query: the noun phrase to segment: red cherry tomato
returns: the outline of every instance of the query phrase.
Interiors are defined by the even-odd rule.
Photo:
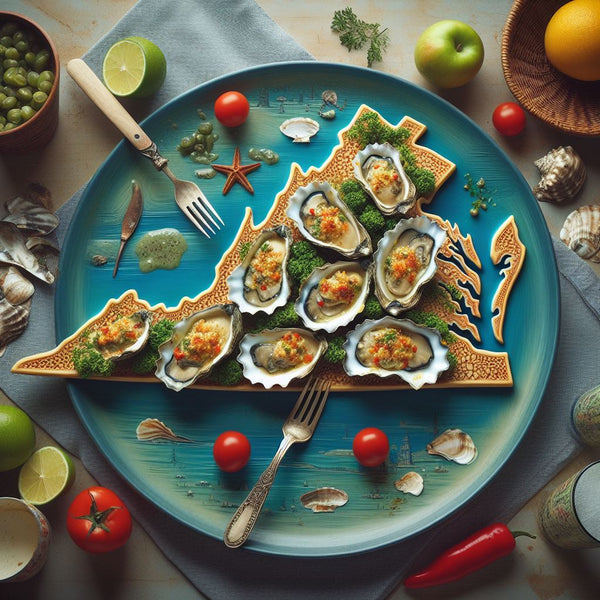
[[[213,453],[214,459],[219,468],[226,472],[235,472],[240,470],[248,463],[251,452],[251,447],[247,437],[243,434],[236,431],[226,431],[219,435],[216,440],[213,447]]]
[[[526,116],[524,110],[517,103],[511,102],[506,102],[497,106],[493,113],[492,118],[494,126],[502,135],[509,136],[516,136],[524,130],[526,123]]]
[[[131,516],[125,505],[115,493],[104,487],[94,486],[83,491],[76,496],[69,507],[67,515],[67,529],[74,542],[85,551],[92,553],[103,553],[112,551],[124,545],[130,537],[132,526]]]
[[[250,108],[247,98],[241,93],[234,91],[228,91],[219,96],[215,102],[214,108],[215,116],[221,123],[227,127],[235,127],[240,125],[245,122],[248,116]]]
[[[361,465],[369,467],[374,467],[382,464],[387,459],[389,452],[389,440],[384,432],[374,427],[368,427],[357,433],[353,442],[353,451],[356,458]]]

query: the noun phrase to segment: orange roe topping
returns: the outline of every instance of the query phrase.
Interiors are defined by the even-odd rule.
[[[374,365],[385,369],[402,370],[406,369],[409,365],[410,361],[417,352],[417,348],[414,344],[411,338],[400,331],[392,328],[386,328],[376,332],[374,343],[369,349],[372,361]]]
[[[304,363],[310,363],[313,359],[313,355],[308,350],[304,339],[298,332],[287,332],[280,338],[274,348],[273,357],[283,359],[288,363],[295,366]]]
[[[412,284],[415,280],[417,276],[424,266],[419,260],[414,250],[406,246],[397,246],[386,259],[386,266],[391,273],[394,279],[398,280],[405,279]]]
[[[178,361],[185,359],[201,364],[215,357],[221,352],[222,346],[221,336],[219,331],[211,328],[209,324],[203,319],[199,319],[174,350],[174,358]]]

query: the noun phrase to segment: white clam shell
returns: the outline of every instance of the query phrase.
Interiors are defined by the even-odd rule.
[[[371,270],[370,266],[364,266],[357,262],[340,261],[335,263],[329,263],[315,269],[303,283],[295,304],[296,311],[302,320],[305,326],[313,330],[323,330],[331,334],[341,327],[349,324],[363,309],[370,290]],[[317,291],[320,280],[331,276],[340,271],[344,271],[348,273],[356,273],[361,277],[363,282],[360,290],[352,303],[342,309],[338,314],[330,315],[316,307],[312,311],[309,303],[313,304],[313,298]]]
[[[572,201],[582,188],[586,178],[586,169],[582,160],[572,146],[561,146],[552,150],[544,156],[534,162],[540,171],[541,177],[539,182],[533,189],[534,196],[540,201],[554,202],[559,203]]]
[[[17,268],[12,266],[0,269],[0,289],[5,298],[13,305],[21,304],[29,299],[34,294],[35,288],[32,282],[23,275]]]
[[[344,346],[346,353],[344,361],[344,369],[348,375],[353,376],[376,375],[380,377],[398,376],[408,383],[413,389],[420,389],[423,385],[435,383],[441,373],[449,368],[449,363],[447,357],[447,348],[442,344],[440,333],[434,329],[418,325],[407,319],[399,319],[389,316],[376,320],[365,320],[352,331],[348,333]],[[429,360],[425,365],[410,370],[406,369],[392,370],[363,364],[358,357],[359,344],[365,335],[370,331],[388,327],[398,329],[407,335],[415,338],[419,336],[425,340],[429,346],[431,353]]]
[[[417,496],[421,494],[424,488],[424,482],[422,476],[416,472],[412,471],[404,475],[398,480],[394,484],[397,490],[407,494],[411,494]]]
[[[472,463],[478,455],[477,449],[470,435],[459,429],[448,429],[441,434],[427,445],[427,452],[432,455],[439,455],[450,461],[465,465]]]
[[[307,492],[300,497],[301,504],[306,508],[311,510],[316,513],[325,512],[333,512],[339,507],[343,506],[347,503],[349,498],[347,492],[331,487],[322,487],[317,489]]]
[[[400,220],[394,229],[387,231],[379,242],[377,249],[374,254],[374,269],[375,291],[376,295],[384,309],[392,315],[396,315],[411,308],[419,301],[423,286],[433,278],[437,270],[436,255],[446,238],[446,232],[434,222],[424,216]],[[401,295],[390,289],[386,282],[386,259],[394,249],[400,237],[411,231],[415,231],[418,236],[428,236],[433,241],[429,261],[413,283],[409,290]]]
[[[566,219],[560,232],[560,239],[572,250],[584,259],[588,259],[594,262],[600,262],[600,205],[587,205],[579,208],[569,214]]]
[[[296,117],[284,121],[280,126],[280,131],[285,135],[293,139],[294,142],[299,143],[306,143],[310,142],[310,138],[314,136],[319,131],[320,127],[316,121],[307,117]]]
[[[336,190],[327,182],[313,182],[297,189],[290,199],[286,213],[288,217],[294,221],[305,238],[316,245],[324,247],[335,251],[347,258],[357,258],[369,256],[372,252],[372,245],[371,240],[367,232],[348,207],[340,198]],[[339,208],[350,226],[344,237],[339,240],[332,240],[324,241],[314,236],[306,226],[303,217],[303,207],[315,199],[322,198],[332,205]]]

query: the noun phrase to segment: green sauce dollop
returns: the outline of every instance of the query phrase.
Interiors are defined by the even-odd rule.
[[[139,265],[140,269],[144,274],[159,269],[164,269],[168,270],[176,268],[180,263],[181,259],[187,248],[187,244],[184,237],[178,230],[171,228],[166,228],[147,232],[138,242],[135,248],[135,252],[139,259]]]

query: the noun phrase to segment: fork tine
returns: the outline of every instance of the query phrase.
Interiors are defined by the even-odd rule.
[[[200,201],[206,206],[223,225],[225,225],[224,222],[220,216],[206,197],[202,196],[197,199]],[[207,212],[207,216],[209,216],[215,225],[219,228],[219,227],[215,221],[210,216]]]
[[[194,212],[194,214],[203,224],[211,233],[215,234],[216,232],[206,220],[204,217],[205,213],[204,209],[200,206],[193,200],[189,205],[189,210]]]
[[[194,209],[193,211],[193,206],[185,206],[185,210],[188,214],[188,216],[192,222],[206,237],[210,239],[210,237],[208,234],[203,228],[199,222],[198,218],[196,215]]]
[[[293,419],[305,422],[309,426],[319,419],[325,404],[331,384],[330,382],[317,378],[313,380],[312,375],[304,388],[293,410]]]

